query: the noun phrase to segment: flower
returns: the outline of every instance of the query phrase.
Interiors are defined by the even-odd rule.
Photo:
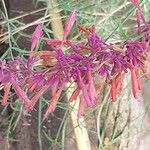
[[[9,95],[11,87],[11,83],[7,83],[3,85],[5,86],[4,87],[3,90],[4,88],[4,93],[2,101],[2,105],[5,106],[7,105],[7,102]]]
[[[70,15],[68,20],[65,22],[65,26],[64,30],[63,39],[62,40],[58,40],[52,39],[47,41],[47,44],[51,46],[55,46],[53,47],[58,46],[60,46],[66,44],[68,35],[69,35],[70,31],[71,31],[74,24],[77,18],[76,11],[74,10]]]
[[[87,34],[85,35],[90,35],[91,33],[90,29],[86,29],[83,25],[79,24],[78,25],[79,30],[85,33]]]
[[[53,39],[47,41],[47,43],[48,45],[53,46],[61,46],[63,44],[61,40],[51,40]]]
[[[24,61],[20,59],[22,58],[17,57],[15,60],[6,62],[1,60],[0,72],[1,76],[0,75],[1,80],[0,81],[3,86],[4,91],[4,95],[2,101],[2,105],[4,105],[4,107],[7,103],[7,101],[10,91],[11,88],[15,90],[15,92],[22,101],[26,104],[30,103],[30,101],[27,95],[21,88],[22,84],[23,86],[27,78],[29,78],[30,78],[30,76],[28,68],[25,68],[25,62],[22,62]],[[27,73],[29,76],[27,77]]]
[[[67,37],[69,34],[77,18],[77,15],[75,9],[70,15],[69,19],[65,22],[65,26],[63,38],[63,41],[66,41]]]
[[[130,69],[131,73],[132,88],[134,97],[137,99],[138,97],[139,89],[140,91],[142,87],[141,86],[141,82],[139,77],[140,69],[141,71],[145,68],[145,64],[147,53],[147,47],[145,43],[144,42],[136,41],[128,41],[124,43],[126,44],[125,45],[127,49],[126,51],[126,55],[127,61],[131,63],[131,64],[135,67]]]
[[[123,83],[123,74],[122,73],[118,73],[115,77],[112,78],[110,82],[111,86],[111,88],[110,95],[113,102],[116,101],[117,97],[117,95],[121,92]]]
[[[37,44],[43,33],[41,25],[38,25],[35,29],[35,30],[32,36],[31,43],[31,51],[33,51]]]
[[[91,51],[95,52],[97,50],[102,50],[103,49],[105,45],[104,41],[102,41],[102,39],[96,34],[95,30],[95,26],[92,26],[92,27],[91,31],[92,30],[90,35],[89,33],[88,39],[88,43],[91,49]]]
[[[138,8],[139,9],[141,9],[139,4],[139,0],[130,0],[132,4]]]
[[[138,67],[142,67],[144,66],[144,62],[146,59],[147,46],[146,45],[144,42],[136,41],[126,41],[125,44],[126,50],[127,48],[126,53],[126,55],[127,61],[133,65],[133,66]]]
[[[49,113],[54,112],[54,111],[56,108],[56,106],[58,102],[60,96],[64,87],[64,86],[59,87],[58,89],[57,85],[55,88],[54,86],[55,90],[55,92],[53,88],[52,87],[52,99],[48,106],[45,114],[44,117],[45,119],[47,117]]]

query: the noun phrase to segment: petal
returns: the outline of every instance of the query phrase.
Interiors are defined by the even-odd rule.
[[[83,96],[85,101],[88,106],[92,107],[92,105],[89,95],[87,88],[88,89],[86,85],[84,84],[80,75],[80,71],[78,69],[78,78],[79,82],[78,80],[78,86],[81,88]]]
[[[29,91],[30,92],[32,92],[37,88],[37,84],[35,83],[31,85],[30,84]]]
[[[43,86],[40,90],[40,91],[37,92],[32,98],[30,102],[30,104],[26,105],[25,111],[27,112],[33,109],[35,105],[41,96],[46,92],[49,87],[49,85],[47,85]]]
[[[117,97],[116,88],[116,78],[115,78],[111,80],[111,98],[113,102],[116,101],[116,95]]]
[[[90,30],[85,28],[85,27],[80,24],[78,24],[78,26],[79,30],[87,34],[88,35],[92,34],[91,33],[91,31]]]
[[[33,81],[29,79],[27,82],[27,87],[29,91],[29,92],[33,92],[37,86],[37,84],[33,82]]]
[[[12,84],[10,83],[6,83],[4,86],[4,95],[2,101],[2,105],[5,106],[6,106],[9,94],[10,93],[10,89]]]
[[[84,85],[84,87],[82,89],[82,93],[85,101],[87,105],[87,106],[92,107],[93,106],[93,102],[92,104],[91,100],[89,96],[89,93],[88,93],[86,85]]]
[[[76,11],[74,10],[70,15],[69,19],[66,21],[65,26],[63,38],[63,41],[66,41],[66,39],[70,32],[77,18]]]
[[[136,11],[137,23],[138,28],[137,31],[139,33],[141,33],[141,22],[140,19],[141,21],[140,17],[141,19],[140,14],[138,10]]]
[[[58,89],[58,82],[56,81],[53,85],[51,89],[52,96],[53,98],[56,94]]]
[[[139,8],[139,0],[130,0],[132,4],[136,6],[137,7],[138,6]]]
[[[53,51],[40,50],[42,51],[34,52],[33,51],[33,56],[40,56],[38,57],[44,56],[48,56],[55,57],[56,55],[57,54]]]
[[[137,77],[135,71],[135,69],[132,69],[131,72],[132,88],[134,97],[137,99],[138,97],[138,84]]]
[[[138,88],[140,90],[142,90],[142,83],[139,77],[140,76],[140,72],[139,68],[135,70],[136,76],[137,76]]]
[[[60,96],[64,87],[63,85],[52,98],[52,100],[48,106],[48,107],[44,116],[44,118],[47,118],[48,114],[52,112],[54,112],[54,110],[55,110]]]
[[[43,33],[41,25],[38,25],[35,29],[35,30],[32,36],[31,43],[31,51],[33,51],[37,44],[37,43],[41,37]]]
[[[24,100],[22,101],[26,104],[24,105],[28,105],[30,102],[30,101],[27,95],[20,87],[17,83],[13,83],[13,87],[16,93],[21,100]]]
[[[70,102],[74,101],[72,100],[77,100],[77,98],[79,95],[81,91],[81,90],[78,86],[73,92],[70,98],[69,99]]]
[[[57,40],[48,40],[47,43],[48,45],[53,46],[61,46],[63,43],[63,41]]]
[[[88,72],[88,81],[89,79],[88,88],[89,96],[91,100],[91,103],[94,105],[96,101],[97,97],[96,90],[94,84],[92,75],[90,69]]]
[[[123,77],[121,76],[123,76],[120,72],[116,77],[116,94],[118,94],[122,91],[122,87],[123,83],[122,85],[123,81]]]

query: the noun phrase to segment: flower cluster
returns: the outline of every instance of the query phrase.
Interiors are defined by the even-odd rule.
[[[32,38],[31,53],[28,59],[26,60],[22,58],[18,57],[10,61],[0,60],[0,82],[4,92],[2,103],[5,107],[11,89],[13,89],[18,96],[24,103],[26,112],[32,110],[40,97],[49,89],[51,89],[51,94],[52,99],[46,111],[46,116],[49,113],[54,111],[60,96],[66,84],[73,82],[75,82],[76,86],[69,100],[71,101],[80,99],[80,102],[78,115],[79,117],[84,114],[84,107],[94,107],[98,102],[98,95],[102,87],[103,82],[108,83],[111,89],[110,96],[113,102],[117,99],[117,95],[121,92],[124,74],[131,71],[131,78],[134,98],[138,98],[138,94],[142,87],[141,88],[140,73],[147,74],[146,65],[145,65],[149,51],[150,33],[150,24],[146,22],[142,11],[137,0],[130,1],[134,4],[137,10],[137,14],[138,34],[141,34],[143,38],[135,41],[129,40],[119,45],[114,45],[107,43],[97,34],[94,25],[89,30],[79,24],[78,27],[80,31],[85,33],[87,39],[85,43],[79,43],[72,41],[67,38],[76,20],[76,13],[74,10],[71,14],[65,25],[63,40],[51,40],[47,41],[48,45],[52,46],[56,49],[53,51],[43,51],[35,52],[33,51],[43,33],[42,28],[40,25],[36,28]],[[68,46],[69,52],[63,50]],[[141,28],[141,20],[145,24]],[[101,80],[98,84],[97,82],[98,76]]]

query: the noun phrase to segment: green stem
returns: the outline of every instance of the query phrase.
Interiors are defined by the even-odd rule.
[[[41,133],[41,124],[42,118],[41,120],[42,114],[41,115],[42,106],[42,102],[43,101],[39,100],[39,104],[38,115],[38,138],[39,146],[39,150],[42,150],[42,146]]]
[[[6,19],[7,23],[8,30],[8,34],[9,38],[8,36],[9,44],[9,48],[12,58],[13,58],[12,50],[11,47],[12,49],[11,35],[11,30],[9,20],[8,13],[6,7],[5,1],[3,0],[2,1],[2,2],[4,9]]]

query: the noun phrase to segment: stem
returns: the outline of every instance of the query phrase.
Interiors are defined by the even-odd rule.
[[[8,35],[9,45],[9,49],[12,57],[13,59],[12,49],[11,36],[11,31],[9,19],[7,10],[6,5],[4,0],[2,0],[2,3],[4,8],[5,16],[7,21]]]
[[[100,118],[102,111],[103,108],[105,104],[108,99],[110,91],[108,91],[104,97],[101,105],[100,104],[100,108],[98,112],[97,121],[97,131],[99,143],[99,148],[102,148],[103,146],[103,141],[100,134]]]
[[[41,121],[42,121],[41,117],[42,113],[41,115],[42,106],[42,102],[40,99],[39,103],[38,116],[38,138],[39,146],[39,150],[42,150],[42,146],[41,133]]]
[[[90,139],[89,141],[88,133],[86,128],[86,124],[84,118],[85,117],[82,117],[78,118],[77,115],[78,111],[77,111],[79,106],[79,102],[78,100],[75,102],[70,103],[70,105],[74,105],[74,109],[71,113],[71,118],[74,129],[74,131],[76,139],[78,150],[91,150]]]
[[[62,20],[59,18],[61,18],[61,14],[60,16],[58,5],[57,0],[47,0],[47,4],[49,12],[50,15],[51,13],[51,23],[50,21],[54,37],[55,38],[61,40],[63,39],[63,32],[64,32]],[[59,19],[54,19],[57,18]]]

